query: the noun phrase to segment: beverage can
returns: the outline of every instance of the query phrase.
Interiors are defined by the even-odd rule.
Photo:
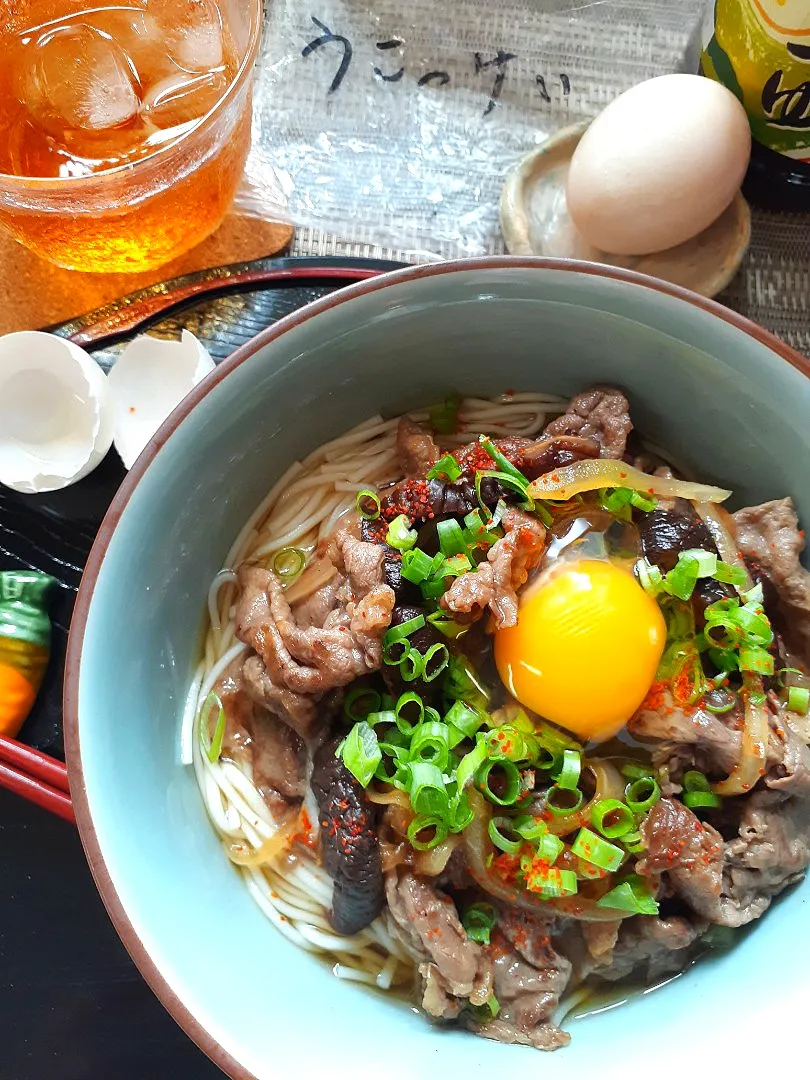
[[[753,139],[770,150],[798,162],[810,163],[810,0],[715,0],[708,12],[704,27],[701,63],[703,74],[725,84],[741,101],[749,117]]]

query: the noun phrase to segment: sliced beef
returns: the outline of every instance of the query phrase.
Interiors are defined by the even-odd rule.
[[[663,919],[656,916],[640,916],[622,922],[612,954],[612,965],[597,970],[595,974],[607,981],[615,981],[633,974],[646,984],[652,984],[664,976],[676,973],[685,967],[691,956],[690,948],[707,928],[707,923],[703,921],[694,921],[678,916]]]
[[[303,742],[289,726],[254,702],[246,689],[241,664],[238,660],[220,678],[214,688],[221,700],[226,714],[226,724],[223,742],[223,757],[249,764],[253,782],[277,820],[287,816],[300,802],[304,795],[306,755]]]
[[[665,873],[675,891],[697,915],[713,923],[734,927],[744,925],[761,916],[779,892],[802,878],[810,859],[810,801],[785,795],[782,791],[757,791],[741,800],[738,835],[727,842],[710,826],[699,821],[692,812],[675,800],[663,799],[653,808],[642,827],[648,852],[637,866],[640,873]]]
[[[245,565],[239,569],[239,593],[236,606],[237,637],[253,648],[263,664],[264,673],[253,662],[246,674],[253,696],[307,737],[318,714],[314,704],[328,691],[346,685],[356,677],[378,669],[381,662],[381,638],[389,624],[395,600],[393,589],[382,583],[384,551],[381,547],[355,539],[344,531],[336,536],[335,557],[342,584],[336,591],[332,579],[323,588],[330,592],[328,604],[315,594],[306,601],[311,614],[315,608],[323,624],[301,625],[286,599],[280,580],[272,573],[259,567]]]
[[[426,880],[400,869],[386,874],[385,889],[389,910],[403,942],[419,964],[419,972],[423,982],[423,1008],[432,1015],[444,1019],[454,1018],[467,1001],[474,1005],[484,1004],[492,992],[491,962],[482,947],[469,939],[462,926],[452,899],[435,888]]]
[[[739,759],[741,747],[741,717],[738,712],[715,714],[699,708],[691,710],[675,703],[669,691],[663,691],[655,697],[654,708],[646,701],[628,723],[628,729],[635,739],[645,742],[661,740],[663,745],[653,753],[656,764],[664,763],[677,754],[680,746],[688,748],[684,758],[687,768],[698,768],[702,771],[719,776],[728,775]],[[679,778],[681,770],[672,768],[671,773]]]
[[[501,914],[487,951],[491,957],[494,975],[494,993],[500,1007],[498,1017],[475,1028],[478,1034],[501,1042],[528,1045],[541,1049],[554,1049],[566,1045],[571,1039],[552,1022],[552,1017],[568,984],[572,969],[571,962],[554,950],[549,923],[535,915],[506,908]]]
[[[628,400],[619,390],[607,387],[595,387],[573,397],[565,413],[548,424],[544,436],[575,436],[597,440],[601,447],[601,456],[620,459],[624,456],[628,436],[632,429]]]
[[[335,884],[330,919],[337,933],[348,935],[356,934],[374,920],[383,908],[384,888],[379,844],[374,819],[374,807],[367,801],[363,790],[335,753],[340,738],[333,738],[324,743],[314,754],[311,785],[318,806],[321,844],[324,866]]]
[[[800,559],[805,543],[792,500],[785,498],[742,509],[734,514],[739,548],[745,559],[754,563],[772,584],[778,597],[778,613],[785,638],[806,664],[810,665],[810,574],[802,565]]]
[[[527,580],[529,570],[538,563],[544,551],[546,532],[539,520],[517,510],[509,509],[503,519],[504,536],[493,544],[487,555],[487,561],[456,579],[442,597],[440,603],[442,608],[454,614],[477,616],[486,609],[490,609],[499,628],[515,625],[518,611],[517,591]]]
[[[407,416],[402,416],[397,427],[396,446],[397,461],[406,477],[423,478],[440,456],[440,451],[429,432]]]

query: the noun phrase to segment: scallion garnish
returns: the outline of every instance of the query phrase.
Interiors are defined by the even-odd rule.
[[[448,725],[443,722],[422,722],[413,732],[410,744],[410,760],[432,764],[444,772],[447,768],[450,754]]]
[[[480,470],[476,472],[475,483],[476,496],[480,506],[486,509],[486,504],[483,499],[481,491],[481,484],[484,479],[489,478],[496,480],[502,485],[520,496],[522,506],[532,512],[535,508],[534,501],[529,493],[529,482],[524,478],[521,482],[510,474],[496,470]]]
[[[383,661],[387,664],[394,666],[400,663],[412,649],[406,639],[425,625],[425,617],[421,614],[400,624],[390,627],[382,637],[382,649]]]
[[[429,421],[433,431],[439,434],[452,434],[457,430],[459,410],[461,403],[461,398],[457,396],[451,396],[445,399],[443,405],[429,409]]]
[[[422,677],[425,682],[431,682],[437,678],[447,667],[449,662],[450,654],[446,645],[442,643],[433,643],[425,653],[422,660]]]
[[[572,790],[576,789],[579,781],[581,770],[581,755],[579,751],[568,749],[563,751],[563,762],[559,774],[556,778],[556,783],[559,788]]]
[[[376,733],[365,720],[354,725],[339,749],[340,755],[344,764],[363,788],[367,787],[373,777],[382,758],[382,754]]]
[[[488,903],[475,903],[466,908],[461,916],[462,926],[470,939],[484,945],[490,945],[490,935],[497,922],[497,914],[494,906]]]
[[[537,839],[531,852],[524,855],[521,861],[521,868],[525,874],[530,867],[535,873],[541,864],[553,865],[564,849],[565,845],[560,838],[550,832],[546,832]]]
[[[520,773],[516,766],[510,761],[503,759],[485,760],[476,773],[475,779],[476,785],[488,800],[500,806],[509,806],[518,801],[521,793]],[[493,784],[497,784],[498,790],[493,789]]]
[[[632,521],[632,508],[636,508],[645,512],[651,512],[659,504],[657,499],[654,495],[646,496],[632,488],[600,488],[599,495],[602,508],[621,520]]]
[[[398,664],[401,677],[406,682],[412,682],[422,677],[424,670],[424,658],[420,652],[411,646]]]
[[[420,814],[414,817],[407,828],[407,838],[412,847],[418,851],[430,850],[445,840],[448,833],[448,827],[441,818],[435,815]]]
[[[447,638],[454,639],[462,635],[469,630],[469,626],[451,619],[446,616],[443,611],[437,611],[427,615],[427,622]]]
[[[445,559],[441,568],[441,573],[442,577],[458,577],[472,570],[474,566],[466,554],[458,554]]]
[[[529,483],[527,478],[495,445],[488,437],[481,435],[479,438],[479,442],[487,453],[497,465],[500,471],[528,489]]]
[[[456,781],[459,792],[461,792],[474,781],[477,771],[487,759],[487,752],[485,743],[482,738],[470,752],[462,758],[456,771]]]
[[[576,875],[573,871],[551,867],[538,869],[525,874],[526,887],[529,891],[539,893],[541,897],[550,899],[574,895],[577,891],[577,882]]]
[[[520,850],[523,844],[523,840],[516,832],[513,820],[507,817],[492,817],[488,824],[488,833],[491,841],[496,848],[510,855],[516,855]]]
[[[409,735],[417,725],[421,723],[425,715],[425,708],[421,697],[413,692],[406,692],[399,697],[395,706],[395,714],[397,727],[404,735]]]
[[[359,721],[367,718],[369,714],[380,709],[381,703],[381,695],[371,687],[355,687],[346,694],[343,707],[345,715],[354,722]]]
[[[630,810],[635,814],[643,814],[650,810],[660,799],[661,795],[660,786],[654,778],[650,776],[639,778],[628,784],[625,790],[625,800]],[[627,834],[620,833],[615,835],[622,836]]]
[[[615,871],[621,864],[625,856],[625,852],[617,846],[608,842],[591,830],[584,827],[579,830],[575,840],[571,847],[572,852],[583,860],[610,872]]]
[[[409,764],[411,777],[410,778],[409,793],[411,804],[416,814],[435,815],[444,820],[448,811],[449,797],[441,769],[434,764],[411,760]]]
[[[407,551],[415,546],[417,538],[417,531],[410,528],[411,523],[407,515],[401,514],[392,520],[389,524],[385,540],[388,545],[400,551]]]
[[[616,886],[606,894],[597,902],[597,906],[644,915],[656,915],[659,911],[658,903],[652,895],[643,879],[637,875],[629,875],[625,880]]]
[[[594,828],[605,837],[612,839],[621,837],[632,830],[635,824],[633,812],[629,806],[616,799],[605,799],[596,803],[592,810],[591,821]]]
[[[461,700],[470,705],[485,710],[489,702],[490,696],[489,691],[478,675],[471,662],[462,653],[452,657],[446,670],[443,688],[447,697],[452,700]]]
[[[621,840],[625,850],[632,854],[637,854],[643,852],[646,848],[641,831],[634,831],[624,835]]]
[[[722,806],[722,799],[712,791],[710,781],[704,773],[696,770],[688,770],[683,774],[682,783],[684,791],[682,798],[683,803],[690,809],[716,809]]]
[[[200,711],[199,728],[199,738],[202,749],[211,764],[216,764],[219,760],[222,750],[226,724],[226,715],[222,701],[213,690],[208,695]],[[213,736],[209,738],[211,722],[211,714],[215,708],[217,713]]]
[[[281,550],[275,555],[272,566],[273,572],[287,585],[302,572],[306,563],[306,553],[299,548],[289,547]]]
[[[440,550],[445,557],[467,554],[461,527],[455,519],[449,518],[440,522],[436,525]]]
[[[462,470],[453,455],[448,453],[438,459],[426,474],[426,479],[444,478],[451,482],[455,482],[462,474]]]
[[[637,762],[628,761],[620,766],[620,772],[627,780],[634,780],[653,776],[651,768],[647,766]]]
[[[433,568],[433,559],[420,549],[414,548],[404,552],[402,556],[401,569],[401,576],[412,583],[420,584],[430,576]]]
[[[357,493],[356,500],[356,509],[361,518],[365,520],[374,520],[380,517],[381,502],[378,494],[370,489],[363,489]]]
[[[810,704],[810,689],[804,687],[794,686],[788,686],[787,703],[788,710],[796,713],[800,715],[807,715]]]
[[[581,808],[584,802],[584,794],[578,789],[566,789],[554,785],[546,792],[546,807],[555,817],[563,817],[576,812]]]
[[[515,819],[515,828],[517,833],[526,841],[533,842],[539,840],[548,833],[548,827],[545,821],[541,817],[534,815],[522,815]]]

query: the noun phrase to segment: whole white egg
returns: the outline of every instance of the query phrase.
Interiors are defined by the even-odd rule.
[[[566,191],[569,214],[585,241],[611,254],[642,255],[657,252],[687,241],[710,226],[731,203],[742,182],[750,158],[751,136],[747,116],[740,102],[727,88],[712,80],[695,75],[671,74],[645,81],[617,97],[589,126],[572,156]]]

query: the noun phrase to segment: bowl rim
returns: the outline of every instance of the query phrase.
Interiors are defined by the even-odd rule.
[[[224,378],[268,344],[320,314],[356,299],[404,283],[447,274],[503,269],[548,270],[602,277],[641,287],[678,299],[714,315],[767,347],[810,379],[810,359],[744,316],[712,300],[675,285],[630,270],[584,261],[525,256],[487,256],[475,258],[417,265],[384,273],[335,291],[283,317],[238,348],[186,396],[165,421],[124,478],[99,528],[81,582],[69,631],[63,689],[63,719],[67,767],[77,827],[94,881],[115,929],[143,978],[175,1021],[197,1045],[231,1080],[259,1080],[212,1036],[170,986],[142,942],[123,907],[108,869],[95,828],[84,781],[80,741],[78,705],[81,651],[98,574],[119,521],[139,481],[165,442],[194,408]]]

